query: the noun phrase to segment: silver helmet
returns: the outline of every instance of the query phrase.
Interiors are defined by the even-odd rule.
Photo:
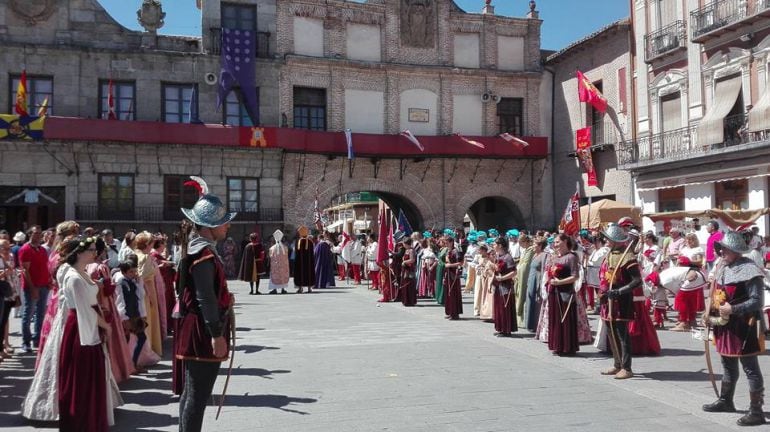
[[[616,243],[621,243],[625,242],[629,240],[629,235],[620,225],[611,224],[603,231],[603,235],[609,240]]]
[[[720,241],[716,242],[717,248],[723,248],[728,249],[736,253],[740,254],[744,254],[749,253],[750,249],[744,237],[741,233],[734,231],[728,231]]]

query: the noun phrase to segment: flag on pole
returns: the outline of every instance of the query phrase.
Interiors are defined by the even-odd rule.
[[[388,234],[387,243],[388,251],[394,252],[395,250],[394,230],[394,226],[396,226],[396,224],[394,224],[392,219],[394,218],[392,214],[392,209],[391,211],[391,221],[389,221],[389,230]]]
[[[506,132],[499,135],[499,137],[510,143],[515,147],[519,149],[523,149],[529,146],[529,143],[521,139],[520,139],[509,133]]]
[[[602,113],[605,113],[607,109],[607,100],[586,76],[582,72],[578,71],[576,73],[578,81],[578,90],[580,102],[589,102],[594,108]]]
[[[416,146],[422,152],[426,151],[425,150],[423,146],[415,136],[408,130],[405,130],[400,133],[400,135],[405,137],[406,138]]]
[[[107,98],[108,112],[107,116],[108,120],[117,120],[117,117],[115,109],[115,103],[113,93],[113,82],[110,78],[108,85],[108,94]]]
[[[576,153],[588,177],[587,184],[589,186],[597,186],[598,182],[595,168],[593,164],[591,150],[591,127],[587,127],[576,130]]]
[[[378,241],[376,255],[376,263],[381,264],[386,263],[388,257],[387,244],[386,239],[388,231],[388,222],[386,218],[386,214],[384,206],[381,205],[380,207],[378,219]]]
[[[407,236],[411,235],[414,232],[411,226],[402,209],[400,209],[398,216],[398,230],[402,232]]]
[[[27,99],[27,79],[26,72],[25,68],[22,72],[17,89],[16,96],[15,104],[14,108],[16,113],[21,116],[28,116]]]
[[[129,103],[128,111],[127,112],[124,120],[133,120],[133,99],[131,99]]]
[[[313,223],[314,223],[316,227],[319,231],[323,232],[324,228],[323,219],[319,208],[318,199],[318,191],[316,191],[316,196],[315,196],[313,213],[314,219]]]
[[[352,239],[348,233],[344,231],[342,231],[342,234],[343,240],[340,246],[340,250],[344,249],[347,244],[351,242]]]
[[[484,144],[474,140],[469,139],[459,134],[455,133],[454,135],[466,143],[477,147],[483,149],[487,148]]]
[[[221,69],[219,83],[217,108],[221,107],[230,92],[239,87],[244,106],[251,119],[253,125],[259,125],[259,99],[256,84],[255,53],[256,55],[256,33],[251,30],[244,30],[223,28],[221,34]]]
[[[579,192],[576,191],[570,199],[564,213],[559,226],[559,229],[568,235],[572,236],[577,235],[580,229],[580,217],[579,196]]]
[[[40,107],[37,113],[38,117],[45,117],[47,113],[48,105],[48,97],[46,97]]]
[[[347,146],[347,153],[348,151],[347,158],[350,160],[354,159],[353,145],[352,138],[352,133],[351,129],[347,128],[344,132],[345,134]]]

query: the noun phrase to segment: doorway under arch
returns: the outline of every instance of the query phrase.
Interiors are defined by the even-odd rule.
[[[523,217],[517,205],[509,199],[497,196],[483,198],[475,202],[467,211],[466,215],[475,230],[486,230],[493,228],[503,232],[511,228],[527,228]]]
[[[373,206],[361,206],[366,208],[365,212],[365,216],[360,215],[361,211],[356,210],[356,219],[361,219],[364,217],[373,222],[372,226],[376,225],[378,214],[378,207],[377,200],[382,200],[391,210],[395,219],[401,209],[413,230],[420,230],[425,228],[423,216],[415,204],[407,198],[399,194],[387,192],[373,191],[360,191],[338,195],[331,200],[330,208],[335,208],[343,203],[354,203],[371,202],[374,198]]]

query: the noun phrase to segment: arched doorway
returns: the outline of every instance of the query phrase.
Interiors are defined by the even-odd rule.
[[[526,226],[524,219],[520,211],[514,202],[506,198],[494,196],[482,198],[471,205],[466,214],[466,219],[475,230],[486,230],[493,228],[503,232],[511,228],[525,228]]]
[[[416,205],[407,198],[395,193],[372,191],[347,192],[336,196],[331,201],[328,206],[323,209],[329,219],[328,227],[330,231],[337,232],[344,230],[348,232],[360,233],[377,232],[377,221],[379,214],[379,204],[381,200],[391,211],[393,219],[397,217],[401,210],[414,231],[424,229],[424,220]]]

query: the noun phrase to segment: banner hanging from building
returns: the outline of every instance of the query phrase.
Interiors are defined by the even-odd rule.
[[[27,116],[12,115],[0,114],[0,139],[19,140],[42,140],[45,117]]]
[[[592,160],[591,143],[591,128],[589,127],[576,130],[576,153],[584,170],[586,173],[588,178],[587,183],[588,186],[598,186],[596,171]]]

